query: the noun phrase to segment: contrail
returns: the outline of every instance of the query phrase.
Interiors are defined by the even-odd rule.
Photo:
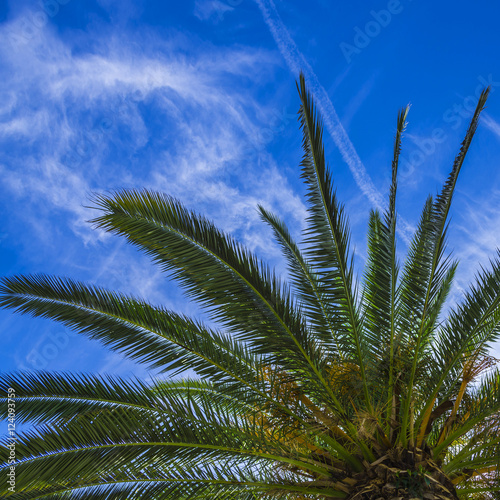
[[[498,137],[500,138],[500,124],[496,121],[489,115],[485,112],[483,112],[482,117],[482,121],[484,125]]]
[[[373,183],[345,130],[326,91],[319,81],[314,71],[298,48],[281,19],[277,11],[273,0],[255,0],[274,39],[291,72],[297,75],[302,71],[320,109],[325,126],[348,166],[358,186],[374,207],[381,211],[385,209],[384,198]],[[400,217],[398,219],[403,229],[399,231],[405,243],[409,243],[409,234],[414,231],[408,223]]]

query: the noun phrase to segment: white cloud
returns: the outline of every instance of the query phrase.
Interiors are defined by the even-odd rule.
[[[148,187],[163,190],[178,197],[193,209],[206,213],[226,230],[234,233],[241,241],[271,260],[276,258],[276,247],[268,244],[268,231],[258,217],[256,206],[261,203],[285,216],[299,229],[305,216],[305,206],[265,150],[266,138],[261,137],[262,123],[272,122],[280,112],[256,100],[248,89],[249,78],[258,83],[275,63],[274,57],[259,49],[195,49],[181,46],[186,41],[143,43],[113,36],[97,38],[92,52],[78,51],[46,27],[27,43],[16,48],[0,46],[0,60],[4,67],[3,92],[10,97],[0,110],[0,134],[14,147],[0,167],[6,199],[12,200],[12,208],[23,206],[23,217],[49,259],[54,259],[54,235],[62,225],[71,230],[83,246],[106,244],[107,257],[102,250],[94,261],[78,264],[79,256],[57,254],[58,261],[69,261],[97,284],[125,290],[176,309],[196,310],[180,302],[178,292],[166,295],[162,274],[144,258],[137,263],[137,255],[125,252],[121,243],[110,242],[110,237],[92,229],[86,222],[94,214],[84,207],[89,191],[122,187]],[[243,161],[249,148],[257,153],[255,165]],[[16,20],[0,27],[0,35],[17,27]],[[24,148],[27,139],[31,147]]]
[[[494,257],[496,251],[499,246],[498,236],[500,233],[500,209],[498,209],[500,198],[500,191],[493,191],[490,198],[486,200],[474,201],[470,199],[464,209],[466,215],[463,219],[464,223],[458,226],[458,230],[463,234],[459,241],[460,245],[457,250],[460,261],[464,263],[464,267],[469,271],[464,274],[464,278],[472,279],[472,274],[478,270],[479,264],[486,265],[490,258]]]
[[[500,123],[491,117],[488,113],[484,112],[482,114],[482,120],[481,120],[484,125],[499,138],[500,138]]]
[[[342,117],[342,122],[345,128],[348,129],[352,120],[372,91],[380,72],[376,72],[364,83],[356,94],[352,98],[348,103]]]
[[[65,44],[48,29],[41,31],[40,37],[20,47],[17,53],[6,47],[0,50],[0,56],[10,70],[10,76],[4,84],[7,89],[13,89],[29,97],[4,104],[9,113],[0,124],[0,135],[28,135],[31,141],[39,141],[39,148],[34,152],[39,169],[38,173],[31,167],[11,172],[10,187],[16,184],[15,178],[26,176],[25,191],[30,184],[36,193],[49,198],[52,203],[62,207],[67,202],[80,197],[99,176],[84,164],[73,170],[64,164],[64,155],[76,152],[76,156],[83,156],[86,150],[91,149],[94,163],[98,163],[111,137],[102,137],[104,132],[90,125],[85,121],[103,110],[112,111],[112,117],[118,124],[129,128],[137,149],[144,147],[149,140],[150,132],[139,109],[140,104],[156,99],[155,105],[162,106],[166,118],[174,124],[180,142],[190,141],[189,146],[196,157],[198,170],[209,170],[214,174],[223,167],[225,160],[238,158],[238,149],[258,134],[258,127],[254,120],[250,120],[247,111],[258,107],[256,102],[249,102],[248,96],[242,96],[223,85],[225,78],[247,74],[250,67],[257,78],[265,65],[272,61],[264,52],[239,49],[207,56],[203,53],[189,60],[169,54],[134,53],[134,48],[117,39],[108,40],[100,49],[101,54],[73,55],[71,47]],[[209,135],[198,127],[197,131],[192,130],[196,125],[195,112],[204,120],[203,128],[211,128]],[[186,107],[197,107],[191,118],[192,125],[183,117]],[[207,161],[207,154],[218,161]],[[3,27],[4,32],[16,26]],[[178,160],[172,157],[172,165]],[[200,137],[205,134],[204,143]]]

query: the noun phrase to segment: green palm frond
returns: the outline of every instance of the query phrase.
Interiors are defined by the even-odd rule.
[[[393,398],[394,394],[395,366],[394,361],[398,353],[399,342],[396,333],[396,321],[398,316],[399,298],[397,286],[398,282],[399,266],[396,256],[396,224],[397,220],[396,209],[397,177],[402,136],[406,126],[406,121],[409,105],[398,113],[397,125],[392,164],[392,179],[389,196],[389,203],[383,219],[377,211],[371,211],[370,216],[368,234],[368,252],[363,293],[364,317],[364,328],[367,342],[371,355],[375,357],[377,363],[371,363],[372,367],[373,377],[387,377],[388,383],[386,400],[383,395],[381,403],[386,405],[388,418],[394,418]]]
[[[17,404],[16,419],[19,423],[29,422],[33,424],[63,422],[82,414],[95,413],[102,409],[120,407],[130,407],[150,411],[161,410],[154,393],[154,386],[150,387],[138,380],[131,381],[120,378],[108,376],[61,374],[42,372],[16,372],[11,374],[0,375],[0,386],[1,400],[0,418],[7,419],[6,395],[9,387],[15,390]]]
[[[156,308],[145,302],[125,295],[66,279],[40,275],[1,279],[0,288],[0,305],[29,315],[51,318],[92,338],[100,340],[103,344],[153,368],[159,368],[176,373],[192,368],[201,376],[209,376],[222,381],[237,380],[255,380],[255,366],[258,356],[232,337],[210,330],[201,323],[161,308]]]
[[[406,125],[406,120],[409,109],[408,107],[398,113],[397,128],[392,165],[392,178],[388,208],[383,217],[376,211],[370,212],[368,239],[368,253],[365,277],[364,291],[365,313],[365,326],[368,336],[368,340],[372,340],[372,348],[377,350],[388,346],[391,360],[394,354],[395,328],[394,320],[396,316],[397,296],[397,283],[399,267],[396,257],[396,204],[397,176],[402,135]]]
[[[182,473],[192,476],[200,462],[209,464],[215,460],[231,472],[238,463],[249,467],[264,462],[281,463],[307,469],[325,478],[329,476],[330,467],[296,450],[290,450],[279,429],[271,435],[262,426],[263,419],[254,408],[255,417],[251,418],[225,405],[215,404],[211,396],[191,398],[188,393],[181,396],[163,392],[162,397],[164,407],[160,413],[153,411],[146,412],[124,406],[102,409],[93,413],[83,414],[64,423],[48,425],[20,436],[16,448],[19,459],[17,470],[21,480],[18,486],[20,490],[37,488],[51,483],[53,476],[63,468],[66,478],[74,484],[101,480],[102,471],[111,471],[118,477],[125,473],[137,479],[146,467],[158,467],[168,473],[171,461],[176,471],[182,463]]]
[[[440,393],[445,400],[456,396],[457,389],[463,381],[463,374],[464,366],[473,358],[477,359],[486,354],[492,343],[500,337],[500,256],[491,262],[491,270],[483,269],[479,275],[476,282],[465,295],[463,303],[449,312],[447,320],[437,334],[432,345],[433,355],[433,363],[426,372],[426,380],[424,386],[427,397],[425,411],[429,408]],[[416,423],[420,423],[422,416]]]
[[[95,414],[102,410],[118,408],[128,408],[159,415],[169,413],[170,398],[174,396],[191,399],[196,402],[209,401],[218,407],[225,407],[245,415],[258,404],[270,406],[269,400],[253,400],[248,392],[235,391],[233,386],[219,383],[214,384],[211,380],[183,379],[172,381],[156,381],[149,386],[137,379],[132,381],[121,378],[108,376],[82,375],[41,372],[17,372],[0,376],[0,392],[7,395],[8,388],[14,388],[18,404],[16,418],[19,423],[64,423],[75,417],[85,414]],[[7,398],[1,397],[2,406],[0,418],[7,419]],[[274,391],[279,396],[280,392]]]
[[[433,202],[431,197],[426,204],[419,228],[410,249],[408,260],[403,273],[401,294],[402,306],[401,318],[402,322],[401,328],[409,335],[412,343],[413,357],[409,374],[407,396],[403,402],[402,433],[404,443],[410,413],[410,409],[419,360],[435,330],[438,318],[450,287],[456,265],[446,253],[446,238],[449,212],[457,179],[478,124],[479,116],[487,100],[489,89],[485,89],[480,97],[459,153],[456,158],[451,172],[441,192]]]
[[[291,281],[296,291],[302,307],[306,314],[315,334],[319,337],[326,348],[330,349],[332,355],[341,359],[345,358],[346,345],[341,345],[341,339],[337,338],[335,308],[329,301],[324,281],[315,273],[310,263],[306,260],[285,224],[278,217],[259,206],[259,209],[262,219],[272,227],[275,237],[279,243],[287,260]]]
[[[458,420],[453,425],[445,436],[443,441],[435,446],[435,454],[438,455],[444,451],[456,440],[473,430],[478,426],[482,430],[485,421],[495,415],[500,415],[500,372],[497,370],[491,374],[484,376],[483,380],[477,390],[475,396],[473,405],[468,409],[467,418],[462,421]],[[489,439],[484,441],[487,448],[490,444],[496,444],[495,442],[491,443]],[[473,450],[478,450],[477,445]]]
[[[354,272],[352,255],[349,248],[350,238],[348,223],[343,206],[339,203],[333,185],[331,175],[326,165],[322,140],[322,127],[317,117],[312,98],[305,85],[305,78],[300,76],[299,94],[301,99],[300,118],[303,135],[303,143],[304,155],[302,161],[302,175],[308,190],[307,197],[309,204],[308,228],[306,232],[306,255],[314,265],[313,269],[324,284],[325,296],[335,309],[335,315],[331,319],[335,321],[336,337],[351,347],[349,355],[359,365],[366,403],[370,406],[370,397],[365,372],[366,352],[363,351],[363,337],[356,289],[354,285]]]

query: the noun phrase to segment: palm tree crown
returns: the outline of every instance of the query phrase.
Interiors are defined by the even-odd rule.
[[[2,418],[7,418],[6,390],[13,388],[18,396],[17,418],[34,426],[18,438],[15,492],[2,480],[0,495],[16,499],[172,499],[497,498],[500,493],[500,374],[488,349],[500,334],[500,255],[482,270],[460,304],[441,314],[458,265],[446,251],[447,222],[455,185],[489,91],[483,91],[454,165],[439,195],[427,198],[405,261],[400,265],[396,252],[396,201],[398,160],[408,107],[398,114],[388,209],[383,213],[373,210],[369,218],[367,263],[362,281],[355,280],[348,222],[325,161],[321,125],[302,76],[298,85],[301,102],[299,114],[303,138],[302,177],[306,185],[309,215],[302,245],[296,243],[282,220],[260,206],[261,218],[271,227],[288,264],[289,284],[230,236],[168,195],[144,190],[121,191],[111,195],[96,195],[93,203],[100,212],[94,225],[121,236],[141,249],[181,284],[188,296],[202,305],[218,329],[136,298],[66,279],[39,275],[4,278],[0,286],[0,305],[30,315],[51,318],[167,375],[149,383],[112,377],[24,371],[0,376]],[[7,439],[2,440],[1,475],[9,471]],[[197,373],[195,378],[178,377],[188,369]]]

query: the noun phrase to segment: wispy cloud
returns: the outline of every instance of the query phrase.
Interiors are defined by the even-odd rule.
[[[305,217],[305,206],[266,150],[266,143],[261,136],[262,123],[270,123],[281,110],[274,109],[271,97],[267,105],[249,90],[248,82],[256,83],[265,79],[277,62],[273,52],[242,47],[201,47],[174,31],[171,39],[145,31],[135,37],[123,30],[116,34],[94,32],[92,47],[79,46],[78,38],[62,38],[48,24],[26,43],[16,47],[0,46],[3,81],[0,90],[5,98],[0,104],[0,143],[5,146],[0,160],[1,192],[8,219],[22,221],[30,237],[17,243],[26,247],[25,255],[33,255],[34,270],[75,276],[90,282],[136,295],[187,314],[199,314],[198,306],[188,303],[177,288],[164,279],[164,275],[145,258],[118,240],[93,229],[86,221],[95,215],[87,206],[90,191],[145,187],[161,190],[177,197],[190,208],[206,215],[272,263],[277,263],[277,248],[269,245],[268,230],[258,217],[256,207],[260,203],[282,214],[299,231]],[[27,336],[25,345],[28,352],[43,350],[47,341]],[[67,348],[52,365],[64,367],[69,363],[62,358],[77,360],[79,353]],[[17,18],[0,25],[0,37],[17,29]],[[104,369],[121,370],[116,357],[101,358]],[[252,148],[259,150],[254,162],[245,161],[246,152]],[[18,365],[27,365],[26,355],[16,351]]]
[[[271,106],[262,104],[248,92],[242,93],[237,82],[251,75],[256,82],[276,63],[272,53],[257,49],[236,48],[201,51],[187,44],[185,39],[158,41],[150,34],[143,35],[150,43],[134,43],[120,36],[97,37],[92,50],[75,50],[47,26],[29,43],[21,45],[16,54],[8,47],[0,48],[0,59],[7,70],[3,88],[13,98],[3,103],[0,126],[0,138],[8,139],[12,150],[0,165],[7,196],[26,204],[25,216],[31,225],[46,228],[38,234],[41,239],[50,240],[48,229],[65,224],[87,245],[94,245],[107,236],[92,230],[86,221],[94,214],[84,207],[90,191],[129,187],[146,187],[163,190],[179,198],[191,208],[207,213],[226,230],[235,233],[242,241],[271,259],[276,257],[275,249],[267,244],[263,236],[265,230],[258,218],[256,207],[259,202],[280,212],[300,229],[305,217],[305,207],[265,149],[260,136],[261,119],[277,113]],[[161,276],[151,273],[148,287],[146,276],[131,274],[125,280],[143,295],[152,292]],[[95,279],[109,279],[115,267],[124,267],[123,258],[116,256],[111,260],[102,259],[95,272]],[[247,150],[254,146],[263,147],[255,165],[241,164]],[[16,29],[16,20],[0,27],[0,33]]]
[[[460,261],[465,269],[462,276],[464,280],[470,281],[474,273],[478,271],[480,265],[484,265],[494,256],[496,251],[499,247],[498,235],[500,234],[500,211],[499,207],[500,197],[500,191],[493,191],[488,199],[474,199],[468,198],[463,209],[463,214],[461,218],[461,223],[458,224],[458,230],[461,234],[457,251]]]
[[[195,2],[194,13],[197,18],[203,21],[213,18],[216,20],[222,19],[222,18],[226,12],[234,11],[234,7],[231,6],[219,0],[196,0]]]
[[[347,105],[342,118],[343,127],[348,129],[351,122],[354,117],[363,104],[369,96],[375,84],[380,72],[375,72],[361,87],[358,91],[352,98]]]
[[[488,113],[484,112],[483,111],[482,118],[482,123],[492,132],[500,139],[500,123],[491,117]]]

